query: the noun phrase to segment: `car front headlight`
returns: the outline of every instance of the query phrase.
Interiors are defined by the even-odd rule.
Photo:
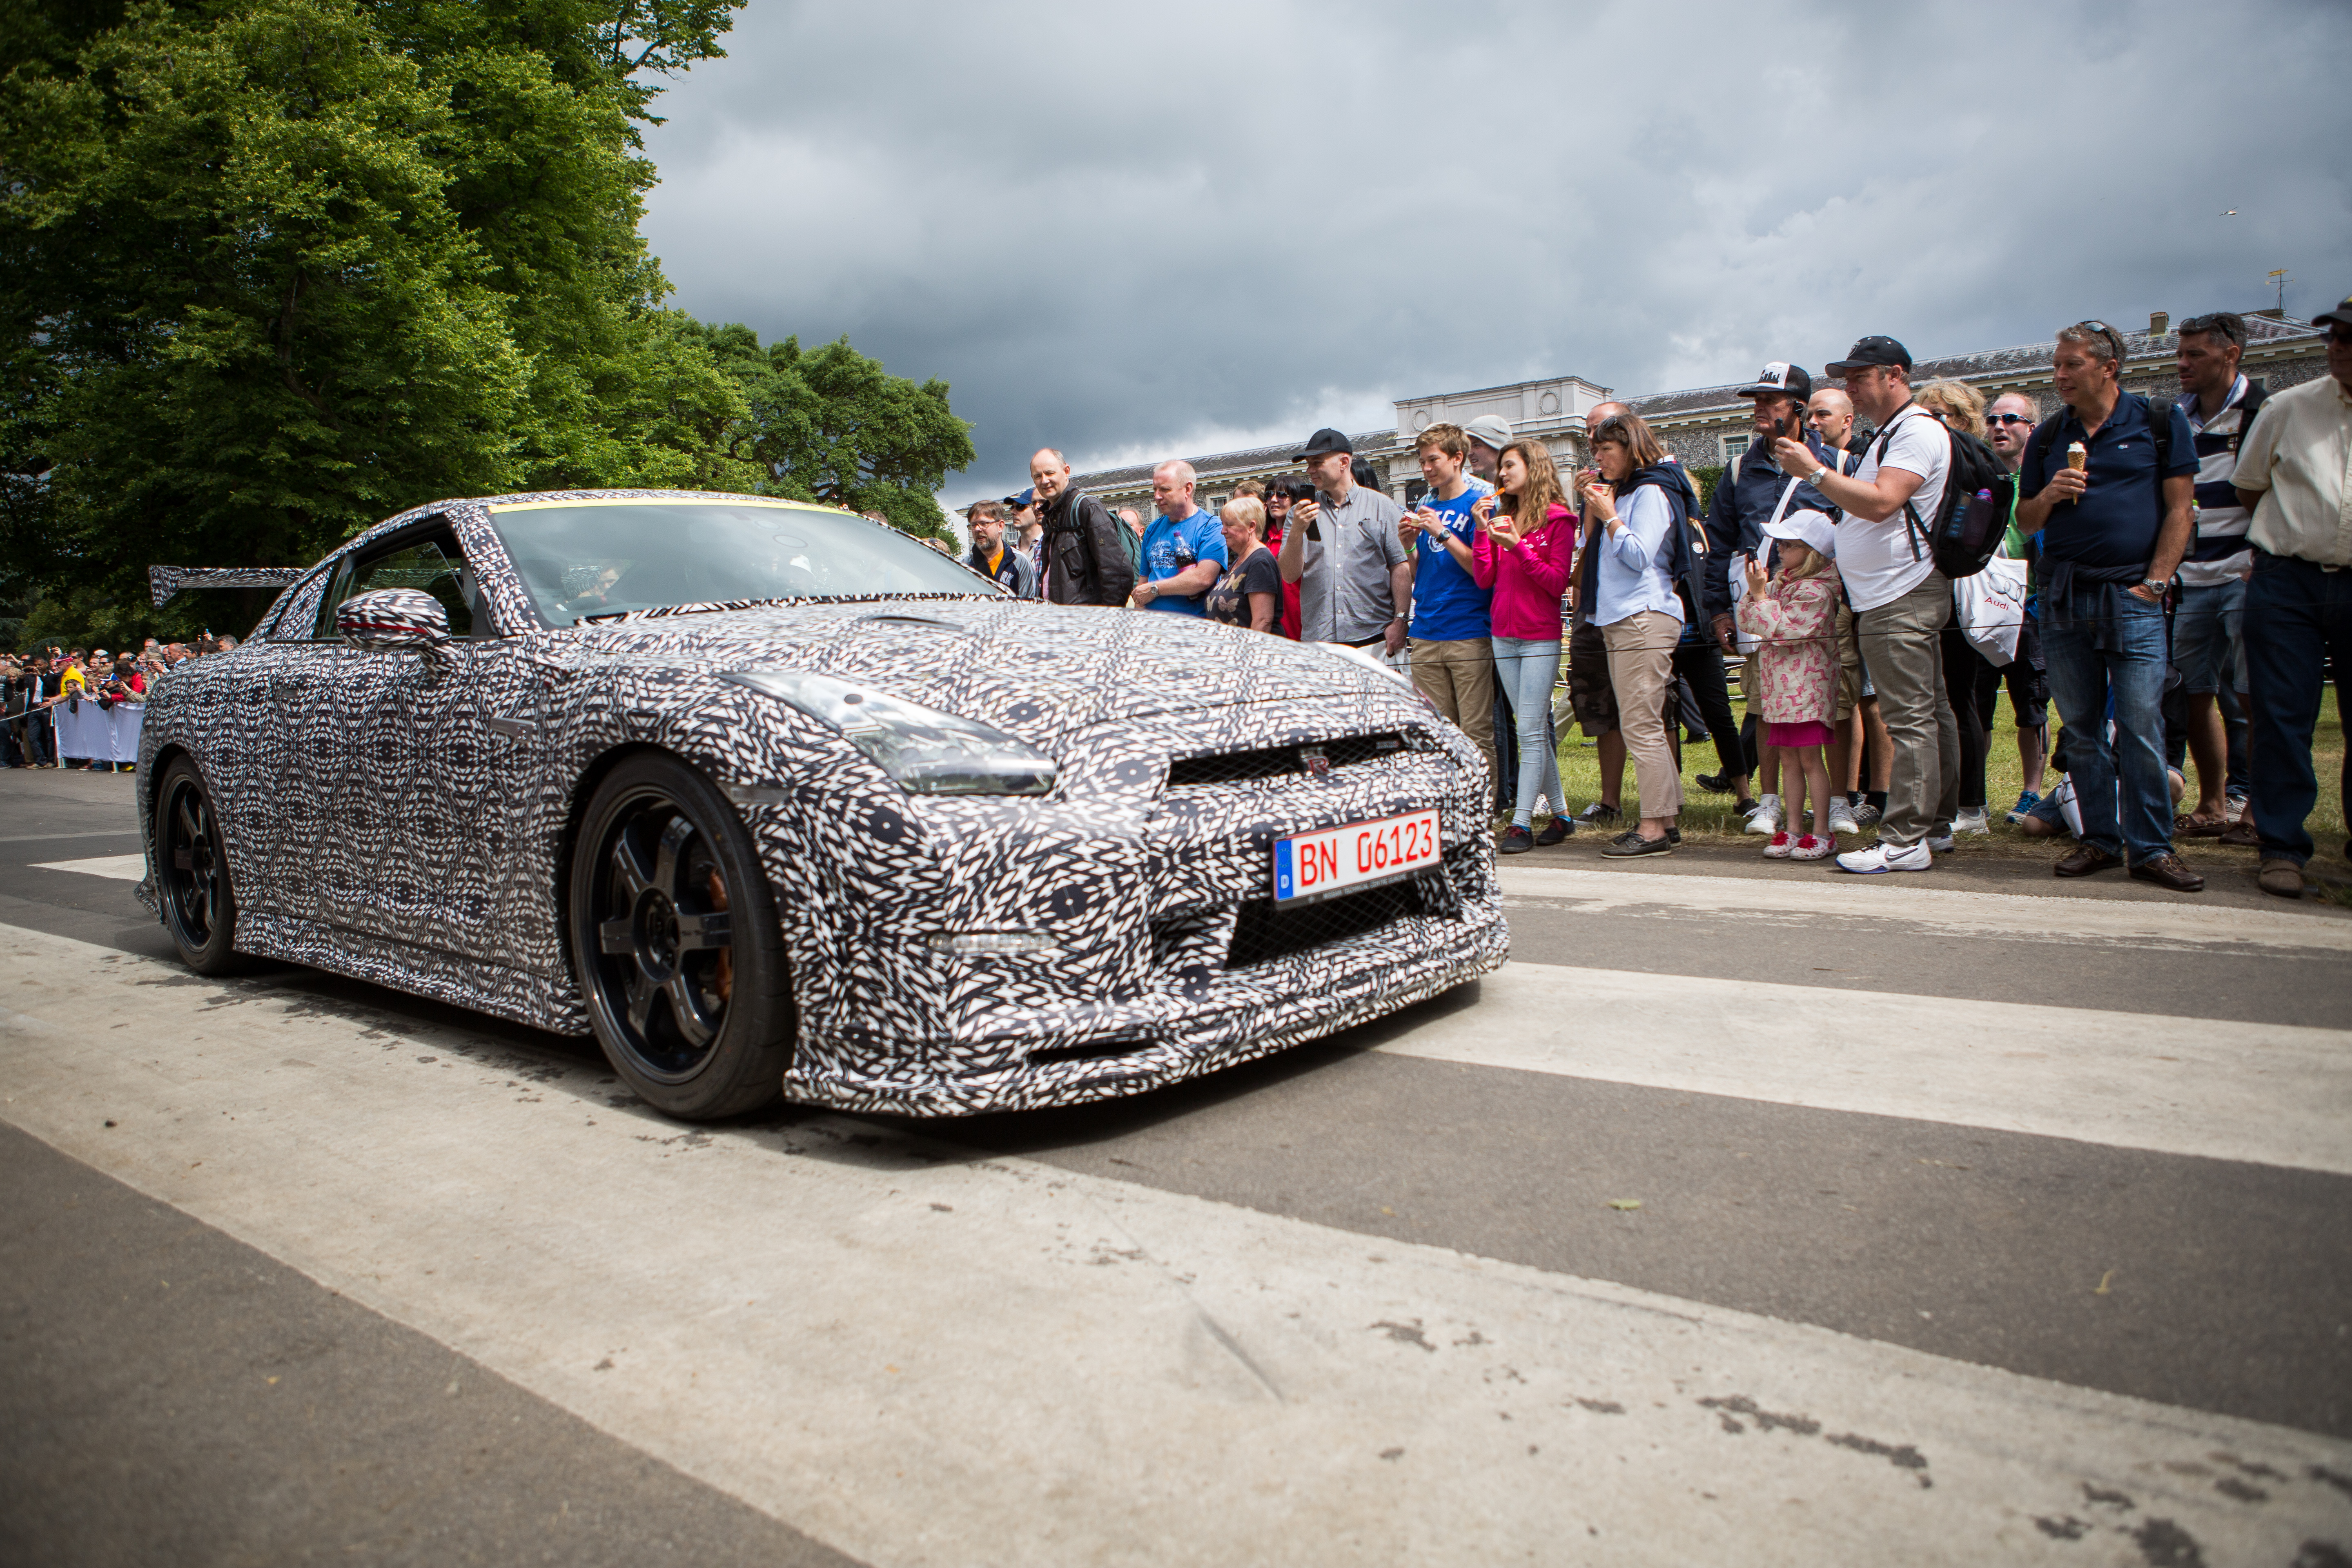
[[[1055,761],[1013,737],[977,721],[916,704],[865,683],[806,672],[749,670],[728,672],[723,678],[783,701],[837,731],[909,794],[1043,795],[1054,789],[1057,772]]]

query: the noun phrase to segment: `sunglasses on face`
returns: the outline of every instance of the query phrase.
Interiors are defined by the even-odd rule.
[[[2022,425],[2031,426],[2035,422],[2032,417],[2012,413],[1997,413],[1986,415],[1988,425]]]

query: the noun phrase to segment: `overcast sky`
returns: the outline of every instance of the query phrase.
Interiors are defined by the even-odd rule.
[[[898,374],[948,380],[980,455],[942,493],[951,504],[1022,487],[1030,451],[1056,444],[1083,468],[1389,426],[1391,399],[1569,373],[1629,394],[1730,381],[1777,357],[1819,367],[1863,332],[1891,332],[1920,357],[2037,341],[2086,314],[2136,328],[2149,315],[2271,305],[2265,272],[2290,268],[2289,312],[2305,316],[2352,291],[2352,7],[2341,0],[2215,5],[2007,0],[1937,5],[1223,3],[825,5],[751,0],[719,59],[673,83],[647,145],[662,173],[646,226],[685,310],[814,344],[842,334]]]

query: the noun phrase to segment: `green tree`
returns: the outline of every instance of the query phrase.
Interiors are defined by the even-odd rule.
[[[951,411],[949,384],[935,378],[921,384],[888,374],[881,363],[859,353],[845,338],[806,353],[794,336],[763,349],[751,328],[733,324],[699,329],[713,358],[741,386],[748,410],[728,426],[712,462],[712,479],[719,486],[883,513],[895,526],[919,537],[951,538],[935,498],[948,473],[974,460],[969,425]]]
[[[749,410],[740,381],[718,370],[698,325],[658,304],[667,287],[636,229],[654,172],[637,144],[659,74],[711,57],[739,0],[606,4],[226,0],[108,6],[50,1],[0,11],[0,295],[11,346],[0,371],[0,556],[54,594],[95,587],[110,605],[141,603],[149,562],[278,564],[306,561],[378,517],[435,497],[527,487],[719,483],[728,473],[718,442]],[[0,583],[0,599],[25,600],[22,581]]]

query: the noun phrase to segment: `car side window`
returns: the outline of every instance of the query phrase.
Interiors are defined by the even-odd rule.
[[[390,550],[350,559],[341,569],[321,614],[321,627],[331,636],[334,607],[359,595],[393,588],[413,588],[425,593],[443,605],[453,637],[465,637],[474,635],[476,587],[453,533],[445,530],[421,538],[412,537]]]
[[[338,642],[341,640],[336,623],[336,611],[342,601],[350,596],[347,587],[353,563],[348,555],[334,563],[330,573],[325,592],[321,595],[311,636],[313,641]]]

